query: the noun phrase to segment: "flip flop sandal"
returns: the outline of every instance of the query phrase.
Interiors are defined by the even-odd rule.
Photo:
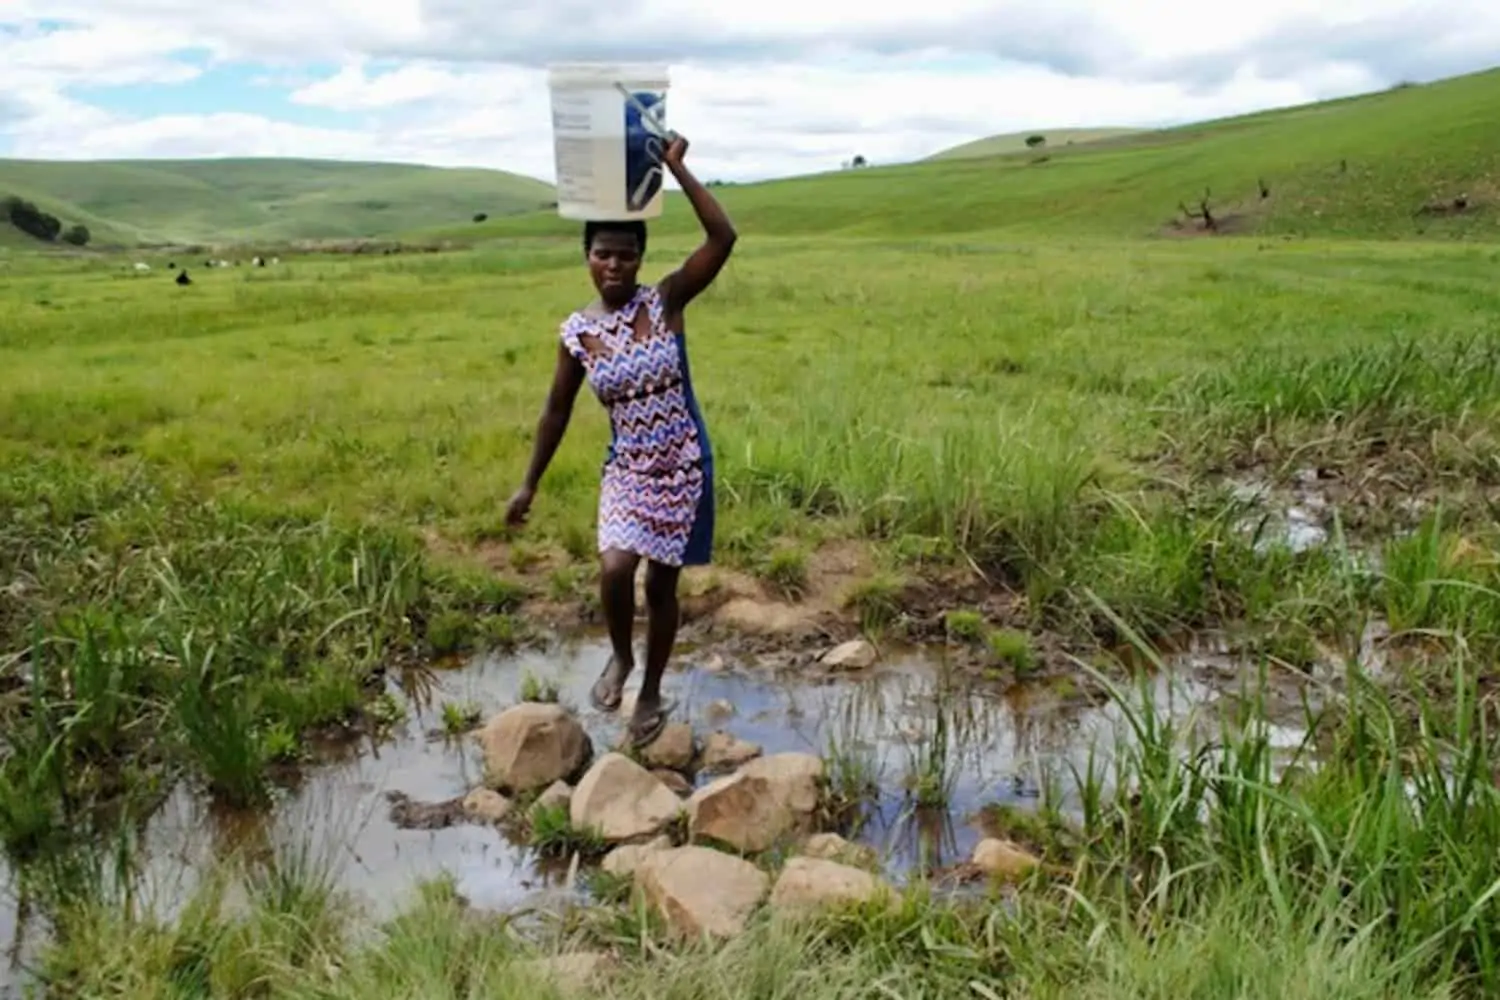
[[[623,685],[614,694],[612,698],[606,698],[600,694],[601,689],[611,672],[615,670],[618,662],[612,657],[605,669],[590,689],[589,696],[591,705],[598,711],[604,714],[610,714],[618,710],[623,700]]]
[[[628,728],[628,734],[633,749],[643,749],[655,741],[665,729],[671,713],[676,707],[676,700],[666,699],[643,722],[639,716],[632,720]]]

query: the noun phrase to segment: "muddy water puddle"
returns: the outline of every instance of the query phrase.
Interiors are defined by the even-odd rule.
[[[1062,709],[1048,699],[998,689],[943,693],[933,665],[913,657],[856,674],[818,676],[735,665],[709,657],[690,660],[664,678],[664,694],[677,702],[672,719],[691,723],[699,740],[716,729],[757,745],[767,754],[794,751],[823,756],[834,780],[847,773],[874,776],[878,791],[854,840],[875,848],[894,877],[967,858],[981,834],[968,817],[991,802],[1035,803],[1040,762],[1079,748],[1099,722],[1097,710]],[[559,891],[566,874],[490,824],[459,823],[439,829],[403,829],[391,816],[390,792],[431,804],[461,796],[482,783],[482,756],[474,734],[444,736],[444,704],[477,709],[485,719],[521,700],[530,677],[556,686],[560,703],[576,713],[591,737],[596,755],[617,747],[624,735],[625,715],[604,715],[588,706],[588,691],[609,657],[607,645],[587,641],[514,657],[479,659],[460,668],[428,671],[391,680],[408,712],[394,738],[313,769],[267,820],[220,815],[186,790],[174,797],[151,826],[148,851],[195,868],[232,849],[304,835],[340,866],[340,879],[379,914],[406,903],[413,881],[449,873],[474,906],[510,909]],[[920,809],[907,787],[940,782],[948,809]],[[627,689],[628,708],[638,676]],[[714,776],[698,775],[697,786]]]
[[[602,715],[588,706],[588,690],[608,659],[608,645],[590,639],[391,678],[390,689],[407,711],[388,738],[354,747],[306,770],[298,786],[284,792],[275,808],[260,816],[224,814],[184,785],[148,824],[143,848],[141,898],[163,916],[171,916],[206,872],[226,857],[300,844],[314,862],[330,864],[335,878],[378,920],[409,904],[415,883],[447,874],[474,906],[485,909],[550,908],[585,898],[560,865],[546,862],[495,825],[462,822],[439,829],[403,829],[391,819],[391,792],[427,803],[459,797],[482,783],[482,757],[475,734],[444,735],[445,705],[478,710],[483,719],[517,703],[537,680],[556,686],[560,702],[577,713],[599,754],[616,747],[625,731],[623,715]],[[766,754],[795,751],[822,756],[835,783],[846,777],[874,777],[878,791],[850,840],[875,848],[892,880],[968,860],[982,834],[977,812],[992,802],[1033,808],[1048,770],[1084,767],[1092,745],[1105,752],[1124,730],[1119,707],[1061,699],[1043,690],[945,682],[942,667],[931,658],[890,656],[879,666],[855,674],[785,671],[694,652],[667,673],[663,692],[677,703],[673,720],[690,722],[699,740],[716,729],[759,745]],[[1237,683],[1198,666],[1185,672],[1169,671],[1153,679],[1152,697],[1168,714],[1179,717],[1212,704]],[[16,922],[13,906],[0,905],[0,928],[11,941]],[[942,790],[943,807],[919,808],[917,792]],[[1279,725],[1275,743],[1293,747],[1301,734]],[[0,997],[8,974],[0,969]]]

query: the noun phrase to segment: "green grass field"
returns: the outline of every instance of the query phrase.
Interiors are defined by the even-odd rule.
[[[1493,238],[1500,230],[1500,147],[1495,142],[1500,70],[1355,98],[1046,150],[1044,163],[1035,152],[837,172],[784,181],[725,186],[722,200],[745,230],[788,236],[857,236],[886,240],[898,248],[929,239],[996,237],[1023,239],[1147,238],[1172,233],[1182,201],[1193,209],[1208,189],[1211,207],[1232,231],[1279,237],[1370,238]],[[473,227],[444,227],[440,235],[469,241],[567,233],[555,214],[543,211]],[[660,232],[687,233],[693,221],[680,202],[670,201]],[[1470,207],[1463,213],[1435,216],[1417,214],[1432,201],[1445,203],[1467,194]],[[1262,179],[1271,196],[1260,197]]]
[[[95,244],[281,242],[300,240],[387,236],[418,228],[469,222],[477,212],[495,217],[545,206],[553,200],[550,184],[502,171],[301,160],[226,159],[222,160],[61,162],[0,160],[0,195],[14,194],[31,200],[69,224],[80,222],[90,227]]]
[[[1058,873],[1025,886],[1018,908],[909,898],[898,911],[855,910],[797,930],[767,922],[714,953],[672,946],[650,919],[611,909],[545,943],[611,948],[626,963],[608,987],[616,997],[1449,997],[1490,995],[1500,986],[1494,664],[1499,649],[1500,347],[1493,324],[1500,250],[1483,185],[1496,160],[1499,75],[1489,74],[1330,105],[1058,151],[1047,165],[1000,157],[720,189],[743,237],[732,264],[688,316],[693,371],[718,459],[718,574],[816,585],[822,553],[858,549],[863,570],[836,593],[809,593],[877,637],[924,638],[918,608],[966,612],[976,593],[1004,596],[984,626],[1023,632],[1054,657],[1045,672],[1066,682],[1087,663],[1120,680],[1126,645],[1146,650],[1216,627],[1283,681],[1304,677],[1336,694],[1301,768],[1275,773],[1264,729],[1232,727],[1220,753],[1140,707],[1137,748],[1119,760],[1112,797],[1096,773],[1082,780],[1083,815],[1072,827],[1027,827]],[[99,880],[98,856],[181,775],[227,805],[261,807],[313,735],[338,722],[378,725],[370,702],[390,664],[523,639],[539,602],[586,612],[592,600],[594,500],[608,426],[586,392],[522,536],[504,531],[501,512],[525,465],[563,317],[591,297],[575,229],[544,215],[484,225],[469,252],[356,259],[290,256],[277,268],[203,273],[189,289],[128,271],[128,259],[7,258],[0,315],[0,847],[62,931],[44,966],[56,996],[511,996],[520,946],[508,923],[471,920],[438,888],[375,939],[352,940],[338,900],[308,870],[271,867],[251,877],[248,908],[206,896],[188,920],[136,920]],[[1274,190],[1257,235],[1159,240],[1163,215],[1200,186],[1250,185],[1263,173]],[[1329,540],[1306,550],[1278,543],[1277,518],[1298,504],[1329,511]],[[654,232],[646,274],[659,275],[692,247],[682,204]],[[1476,207],[1418,237],[1407,205],[1458,188]],[[1390,668],[1376,685],[1354,664],[1371,620],[1390,625]],[[1250,483],[1274,492],[1258,509],[1235,489]]]
[[[947,160],[989,157],[1030,151],[1037,156],[1059,147],[1065,148],[1132,135],[1141,130],[1126,128],[1061,128],[1057,129],[1042,129],[991,136],[946,149],[930,156],[928,160]],[[1046,141],[1041,148],[1033,149],[1027,146],[1026,141],[1031,135],[1043,135]]]

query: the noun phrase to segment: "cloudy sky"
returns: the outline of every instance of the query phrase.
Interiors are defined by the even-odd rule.
[[[0,0],[0,155],[51,158],[295,155],[501,167],[552,180],[545,65],[562,59],[654,60],[671,66],[668,121],[694,140],[692,159],[704,176],[743,180],[832,168],[857,153],[876,163],[910,159],[986,134],[1064,126],[1167,124],[1361,92],[1405,80],[1423,81],[1500,64],[1500,0],[864,0],[107,0]]]

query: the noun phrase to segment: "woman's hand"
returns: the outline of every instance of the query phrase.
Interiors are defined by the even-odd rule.
[[[662,163],[675,173],[683,166],[683,161],[689,147],[688,140],[679,133],[671,132],[668,137],[666,150],[662,155]]]
[[[713,282],[730,255],[737,239],[735,229],[716,199],[682,162],[689,147],[687,138],[673,131],[668,137],[668,146],[662,157],[662,162],[678,181],[685,196],[692,206],[705,232],[705,242],[689,256],[680,268],[663,279],[661,286],[666,296],[667,313],[675,316]]]
[[[519,528],[525,524],[535,495],[535,490],[524,486],[512,496],[507,506],[505,518],[507,526],[514,528]]]

